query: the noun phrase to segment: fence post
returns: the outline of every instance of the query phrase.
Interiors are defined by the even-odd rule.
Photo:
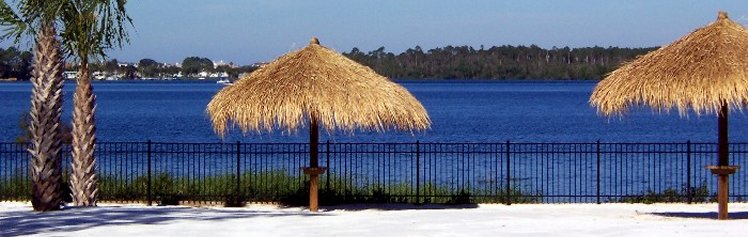
[[[151,169],[152,163],[152,157],[151,153],[152,151],[152,141],[149,139],[147,142],[147,200],[148,206],[152,206],[152,173]]]
[[[691,180],[691,142],[689,139],[687,142],[687,176],[687,187],[686,185],[687,194],[688,204],[691,204],[693,199],[693,194]]]
[[[511,180],[510,157],[510,142],[511,141],[507,140],[506,145],[506,168],[507,172],[506,183],[506,197],[507,195],[506,204],[511,206],[512,202]]]
[[[331,172],[330,161],[330,140],[327,140],[326,143],[326,165],[328,170],[325,174],[326,178],[326,189],[328,192],[329,194],[330,188],[330,176]]]
[[[597,192],[596,196],[597,200],[597,204],[601,204],[600,197],[600,181],[601,183],[600,176],[600,155],[601,157],[600,149],[601,145],[600,140],[598,140],[596,146],[597,144],[596,148],[597,170],[596,176],[597,176],[596,184],[597,186]]]
[[[420,141],[417,140],[416,145],[416,204],[420,204]]]
[[[237,140],[236,147],[236,188],[235,192],[237,204],[241,199],[240,189],[241,179],[241,164],[240,160],[241,156],[241,142]]]

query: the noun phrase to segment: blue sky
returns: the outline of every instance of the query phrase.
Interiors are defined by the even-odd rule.
[[[322,44],[341,52],[356,47],[368,52],[383,45],[388,51],[399,52],[418,45],[425,49],[450,45],[523,45],[536,44],[542,47],[563,46],[579,47],[588,46],[610,46],[633,47],[656,46],[668,43],[687,33],[716,19],[718,9],[727,11],[732,19],[748,25],[748,1],[642,0],[619,1],[595,0],[529,0],[505,1],[387,0],[309,1],[274,0],[258,1],[236,0],[185,0],[175,1],[153,0],[129,0],[128,9],[134,21],[135,28],[131,35],[131,43],[122,50],[110,51],[110,57],[126,61],[136,61],[142,58],[152,58],[161,62],[175,63],[188,56],[201,56],[243,64],[271,60],[287,52],[305,46],[313,35],[319,37]]]

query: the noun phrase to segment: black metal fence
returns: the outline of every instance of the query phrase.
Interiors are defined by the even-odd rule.
[[[708,143],[433,143],[327,143],[320,144],[320,165],[329,169],[320,179],[321,202],[358,202],[371,201],[384,202],[441,203],[478,202],[501,203],[526,202],[551,203],[568,202],[711,202],[716,192],[716,180],[705,167],[716,162],[716,144]],[[129,142],[125,143],[99,143],[96,150],[101,200],[163,202],[176,201],[220,201],[233,200],[293,202],[307,200],[307,179],[301,168],[308,166],[309,145],[305,143],[179,143]],[[24,144],[0,143],[0,200],[27,200],[30,192],[29,157]],[[740,171],[730,179],[731,201],[743,201],[748,195],[745,173]],[[747,168],[748,143],[732,143],[730,147],[730,163]],[[63,152],[63,163],[67,174],[70,157],[67,145]]]

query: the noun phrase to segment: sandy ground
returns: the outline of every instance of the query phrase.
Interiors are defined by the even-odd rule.
[[[371,236],[585,236],[745,236],[748,229],[748,203],[730,204],[732,220],[722,221],[714,220],[716,204],[601,204],[553,204],[446,206],[382,205],[329,207],[318,213],[311,213],[301,208],[285,208],[269,205],[252,205],[242,208],[172,206],[168,207],[151,207],[140,205],[105,205],[95,208],[70,208],[63,211],[44,213],[31,212],[30,203],[0,202],[0,236],[176,236],[180,237],[197,236]]]

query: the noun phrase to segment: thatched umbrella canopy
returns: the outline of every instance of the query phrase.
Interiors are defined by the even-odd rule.
[[[681,116],[686,116],[689,110],[693,110],[696,114],[718,114],[719,139],[718,166],[712,168],[713,173],[720,175],[720,218],[727,217],[726,207],[727,191],[726,176],[738,168],[728,165],[727,117],[729,108],[740,109],[748,103],[748,32],[740,25],[730,20],[725,12],[720,12],[716,21],[689,34],[666,46],[642,56],[612,72],[596,86],[590,99],[591,105],[597,108],[599,113],[607,116],[624,114],[630,106],[645,105],[659,111],[669,112],[675,107]],[[723,213],[722,197],[725,201]],[[722,178],[725,179],[723,190]]]
[[[359,64],[332,50],[320,45],[318,39],[314,38],[308,46],[300,50],[284,55],[218,92],[208,104],[207,110],[216,132],[223,135],[231,122],[237,125],[245,132],[259,132],[279,129],[293,132],[302,127],[310,127],[310,167],[304,171],[310,175],[310,210],[316,211],[317,176],[325,170],[318,168],[318,126],[320,125],[329,132],[340,130],[351,132],[357,129],[380,131],[391,129],[411,131],[424,130],[430,127],[431,122],[424,107],[403,87],[378,74],[368,67]]]
[[[698,114],[718,114],[723,104],[727,104],[730,108],[739,109],[748,102],[748,32],[740,25],[730,20],[725,12],[720,12],[718,19],[707,26],[696,30],[690,34],[666,46],[642,56],[631,62],[625,64],[611,73],[595,87],[589,102],[602,114],[607,116],[625,113],[631,105],[647,105],[659,111],[669,111],[675,107],[682,116],[691,110]]]
[[[350,132],[356,129],[382,131],[392,128],[400,130],[412,131],[423,130],[430,127],[430,120],[424,107],[403,87],[378,74],[368,67],[359,64],[332,50],[320,45],[315,37],[307,47],[285,55],[262,67],[231,85],[224,88],[215,95],[208,105],[207,111],[212,121],[216,132],[223,135],[230,121],[234,121],[244,132],[255,131],[259,132],[280,129],[292,132],[301,127],[308,127],[310,122],[316,121],[327,131],[341,130]]]

